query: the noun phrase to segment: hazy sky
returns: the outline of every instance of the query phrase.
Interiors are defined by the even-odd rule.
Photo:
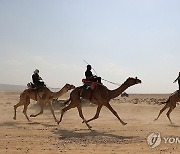
[[[141,93],[171,93],[177,89],[179,85],[171,83],[176,79],[180,70],[180,0],[0,0],[0,83],[20,85],[25,85],[31,81],[31,75],[37,67],[40,71],[40,75],[49,87],[61,87],[66,83],[70,83],[76,86],[82,85],[81,80],[84,76],[84,72],[86,68],[86,63],[82,61],[85,60],[96,70],[98,76],[113,82],[122,83],[130,76],[134,77],[136,76],[142,80],[142,84],[129,88],[126,92]],[[102,82],[111,90],[118,86]]]

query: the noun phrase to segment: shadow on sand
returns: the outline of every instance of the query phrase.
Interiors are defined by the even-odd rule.
[[[127,143],[127,144],[132,142],[142,140],[137,136],[123,136],[119,135],[111,134],[108,132],[100,132],[93,130],[94,131],[84,130],[65,130],[57,129],[57,128],[52,130],[53,134],[58,135],[59,135],[59,139],[62,141],[68,142],[81,143],[89,144],[90,143],[99,143],[97,144],[106,143]]]
[[[36,122],[20,122],[16,121],[12,121],[10,122],[6,122],[0,123],[0,127],[3,126],[17,126],[26,124],[27,125],[38,125],[42,123]]]
[[[29,122],[26,124],[33,125],[41,125],[45,127],[54,127],[59,126],[55,123],[56,124],[51,124],[40,122]]]
[[[180,128],[180,125],[173,124],[169,124],[168,126],[176,128]]]
[[[0,123],[0,127],[5,126],[15,126],[19,123],[15,121],[11,121],[13,122],[6,122]]]

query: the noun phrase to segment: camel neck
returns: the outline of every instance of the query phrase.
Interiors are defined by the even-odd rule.
[[[110,98],[112,99],[117,97],[124,91],[129,87],[133,85],[129,85],[129,84],[125,82],[126,83],[124,83],[119,87],[118,88],[113,90],[109,90]]]
[[[53,98],[58,98],[63,95],[63,94],[67,92],[67,90],[64,86],[62,89],[57,92],[53,92]]]

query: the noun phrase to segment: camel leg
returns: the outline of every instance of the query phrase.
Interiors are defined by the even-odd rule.
[[[94,117],[86,121],[89,122],[98,118],[102,107],[102,105],[99,105],[97,108],[97,109],[96,113]],[[83,120],[83,122],[84,122],[84,121]]]
[[[27,108],[30,103],[30,100],[27,105],[26,103],[24,106],[23,112],[28,121],[30,122],[29,117],[27,115]]]
[[[30,101],[26,96],[26,98],[24,97],[22,96],[24,95],[20,96],[19,104],[18,102],[15,106],[14,104],[14,115],[13,119],[16,120],[16,111],[19,106],[27,104],[27,107],[29,105]],[[28,119],[28,118],[27,117],[27,119]]]
[[[158,120],[158,119],[164,110],[165,110],[169,107],[167,103],[160,111],[159,114],[155,120],[154,118],[154,121]]]
[[[55,122],[59,122],[58,121],[55,116],[54,111],[54,110],[51,103],[49,103],[50,109],[55,121]]]
[[[167,113],[168,114],[166,114],[171,124],[173,124],[170,117],[170,114],[172,111],[176,106],[174,106],[170,107],[170,108]]]
[[[82,110],[80,105],[77,106],[79,112],[79,116],[82,118],[84,123],[85,123],[89,130],[91,130],[91,126],[88,124],[83,115]]]
[[[125,125],[128,124],[123,121],[121,119],[118,115],[116,111],[112,108],[110,104],[109,103],[105,106],[119,119],[119,121],[123,124],[121,125]]]
[[[44,104],[45,103],[41,102],[39,103],[40,107],[40,112],[36,114],[31,114],[30,117],[35,117],[41,114],[43,114]]]
[[[20,102],[15,105],[14,106],[14,115],[13,119],[16,120],[16,111],[18,107],[24,104],[22,101],[18,101]]]
[[[63,116],[65,112],[72,108],[77,107],[71,102],[68,106],[64,107],[61,111],[61,115],[60,120],[56,123],[59,124],[62,120]]]

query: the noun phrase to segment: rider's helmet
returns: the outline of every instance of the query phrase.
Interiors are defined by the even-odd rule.
[[[91,65],[87,65],[87,69],[90,70],[91,70],[92,66],[91,68]]]
[[[37,69],[33,72],[35,73],[39,73],[39,70]]]

